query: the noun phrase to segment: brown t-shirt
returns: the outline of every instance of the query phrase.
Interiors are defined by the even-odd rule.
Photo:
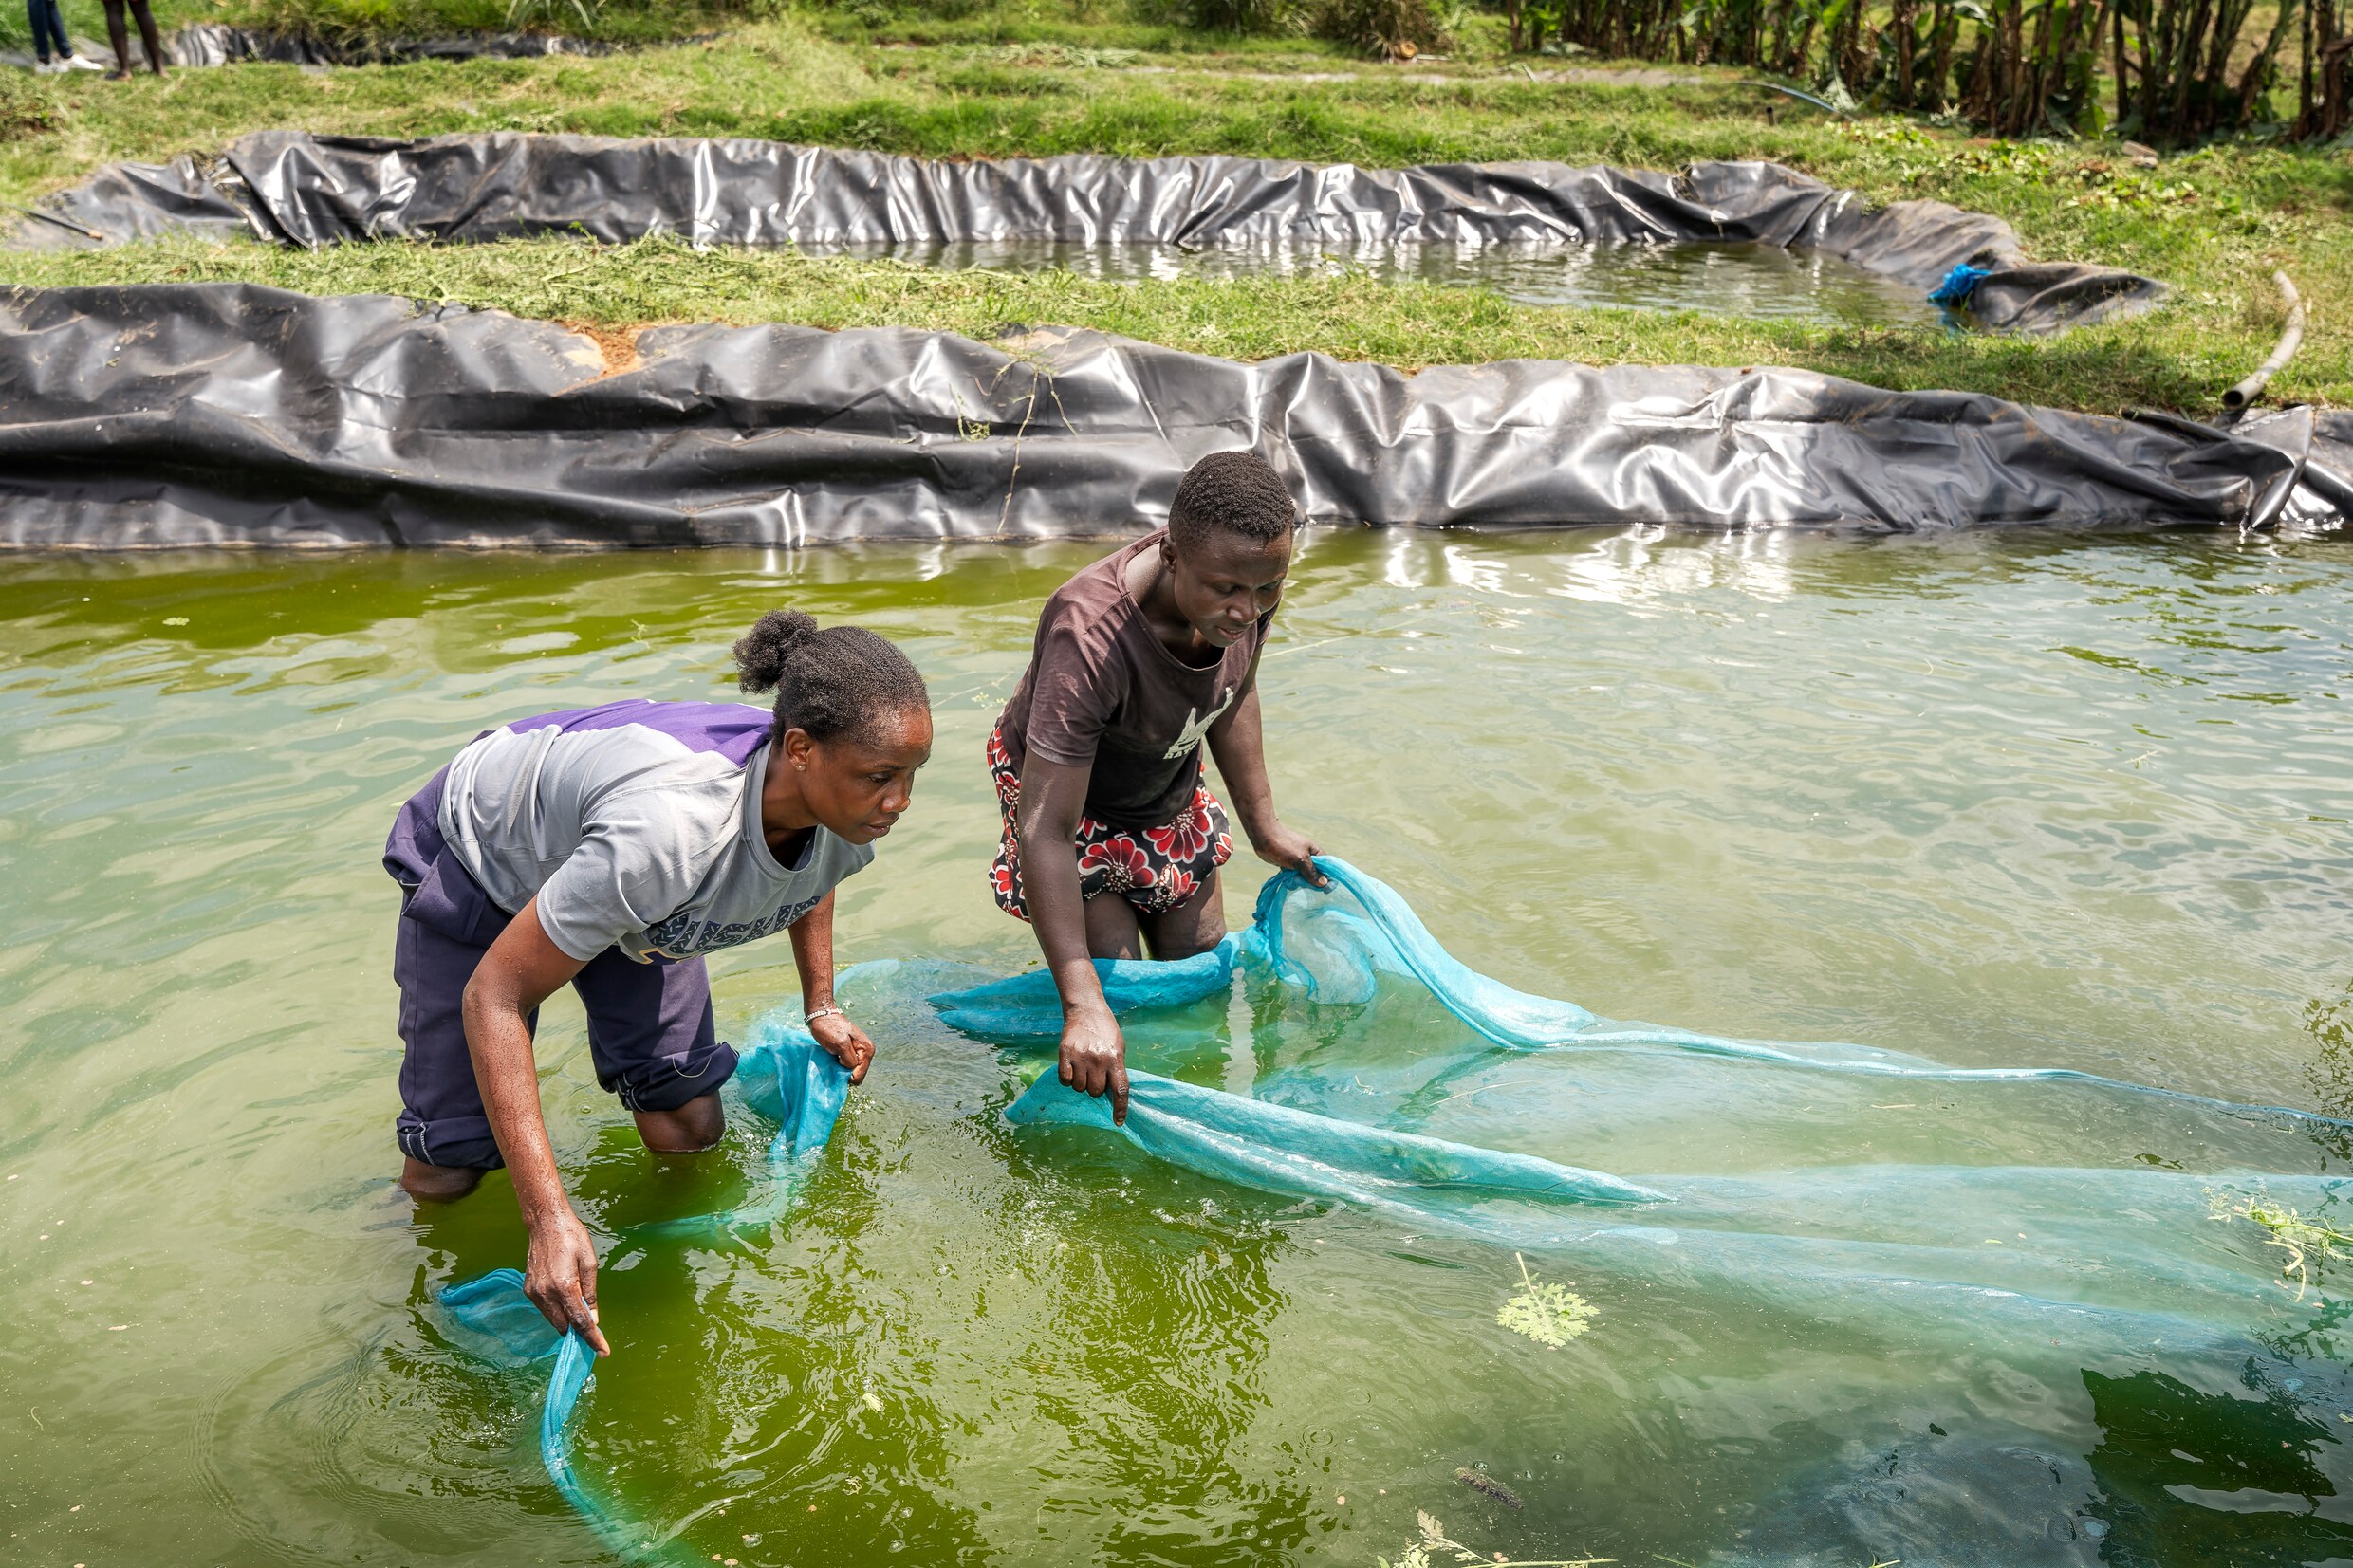
[[[1030,663],[999,721],[1015,769],[1031,754],[1065,766],[1092,766],[1084,814],[1111,826],[1137,831],[1170,821],[1183,809],[1201,777],[1202,742],[1211,724],[1251,687],[1258,653],[1270,634],[1271,611],[1213,664],[1196,667],[1180,660],[1155,634],[1126,585],[1126,571],[1138,553],[1159,548],[1164,529],[1139,540],[1077,574],[1048,599],[1041,614]]]

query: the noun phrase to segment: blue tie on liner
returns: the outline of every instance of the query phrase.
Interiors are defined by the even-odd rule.
[[[1989,269],[1962,263],[1953,267],[1928,297],[1930,303],[1953,308],[1967,308],[1979,286],[1992,273]]]
[[[1957,1068],[1874,1047],[1744,1041],[1601,1019],[1582,1006],[1504,987],[1446,953],[1396,892],[1340,860],[1319,858],[1328,893],[1286,871],[1266,884],[1250,929],[1182,963],[1098,962],[1107,1000],[1126,1019],[1132,1064],[1223,1037],[1202,1005],[1245,994],[1278,1047],[1254,1062],[1251,1096],[1228,1094],[1132,1067],[1129,1116],[1114,1135],[1163,1163],[1244,1188],[1346,1204],[1412,1227],[1594,1264],[1737,1305],[1797,1309],[1815,1321],[1865,1323],[1882,1347],[1899,1333],[2121,1354],[2270,1355],[2250,1334],[2281,1321],[2280,1263],[2253,1214],[2325,1210],[2353,1188],[2312,1173],[2315,1138],[2342,1141],[2353,1124],[2286,1108],[2242,1105],[2060,1068]],[[734,1081],[748,1107],[775,1122],[763,1189],[735,1209],[630,1227],[624,1240],[750,1238],[787,1216],[842,1112],[847,1077],[786,1009],[755,1025]],[[630,1562],[665,1562],[682,1549],[591,1494],[570,1464],[569,1425],[595,1359],[576,1335],[558,1337],[521,1292],[522,1276],[504,1268],[438,1294],[452,1338],[482,1359],[510,1366],[555,1357],[540,1426],[549,1478],[609,1549]],[[1061,1009],[1049,974],[1036,970],[927,997],[939,1021],[964,1036],[1042,1053],[1060,1036]],[[1799,1114],[1829,1150],[1847,1117],[1867,1128],[1871,1159],[1743,1171],[1723,1170],[1740,1118],[1769,1134]],[[1965,1125],[1959,1152],[1934,1143],[1940,1131],[1892,1126],[1875,1099],[1915,1082],[1948,1096],[2000,1096],[2000,1113]],[[1674,1150],[1683,1171],[1624,1178],[1550,1157],[1641,1132],[1650,1121],[1706,1131],[1637,1145]],[[1008,1107],[1008,1122],[1112,1130],[1108,1104],[1061,1085],[1047,1069]],[[2191,1154],[2207,1171],[2044,1164],[2052,1149],[2106,1147],[2122,1136]],[[861,965],[842,977],[906,1015],[937,966]],[[1280,1049],[1284,1029],[1306,1016],[1317,1045],[1303,1057]],[[1485,1083],[1499,1061],[1548,1075]],[[1401,1037],[1410,1061],[1380,1047]]]

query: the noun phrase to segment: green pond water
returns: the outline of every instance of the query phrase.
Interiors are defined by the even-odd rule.
[[[2353,1411],[2329,1259],[2274,1284],[2259,1231],[2194,1205],[2192,1242],[2252,1259],[2258,1337],[2241,1361],[2149,1343],[1981,1337],[1966,1314],[1923,1331],[1753,1296],[1701,1269],[1530,1263],[1598,1308],[1584,1337],[1547,1350],[1495,1321],[1521,1279],[1510,1249],[1355,1208],[1272,1196],[1187,1174],[1083,1128],[1009,1128],[999,1116],[1039,1059],[959,1038],[866,987],[882,1049],[790,1223],[742,1246],[624,1246],[602,1288],[614,1344],[576,1428],[581,1474],[684,1559],[779,1564],[1397,1562],[1423,1510],[1484,1558],[1710,1563],[2353,1562]],[[486,1372],[441,1334],[431,1289],[522,1258],[506,1181],[422,1215],[394,1190],[393,890],[376,859],[398,802],[485,725],[618,695],[721,695],[727,643],[763,609],[788,602],[902,638],[932,680],[940,740],[910,817],[842,898],[843,960],[925,958],[1011,973],[1035,952],[984,886],[995,820],[980,747],[1027,655],[1037,602],[1100,544],[629,556],[50,559],[0,563],[0,1054],[11,1090],[0,1111],[0,1439],[9,1564],[584,1563],[609,1560],[539,1469],[536,1372]],[[1861,1041],[1960,1065],[2056,1065],[2229,1098],[2353,1116],[2353,548],[2201,536],[1922,540],[1364,533],[1310,539],[1264,674],[1273,773],[1289,819],[1405,895],[1442,942],[1480,971],[1605,1013],[1751,1039]],[[1504,1062],[1428,1129],[1641,1178],[1916,1156],[2132,1173],[2253,1162],[2283,1179],[2345,1171],[2349,1140],[2324,1129],[2194,1137],[2166,1111],[2055,1112],[1974,1090],[1774,1079],[1694,1105],[1665,1066],[1652,1121],[1616,1086],[1589,1129],[1529,1061]],[[543,1019],[543,1095],[576,1197],[599,1228],[727,1207],[758,1171],[765,1134],[740,1118],[721,1155],[656,1167],[595,1081],[568,992]],[[1195,1009],[1159,1070],[1242,1093],[1362,1060],[1373,1085],[1443,1020],[1276,1017],[1241,992]],[[785,943],[713,961],[726,1034],[797,994]],[[1934,1227],[1939,1205],[1914,1186],[1885,1221]],[[1241,861],[1228,905],[1241,923],[1262,869]]]

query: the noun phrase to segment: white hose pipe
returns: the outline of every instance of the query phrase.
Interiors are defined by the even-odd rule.
[[[2287,324],[2276,347],[2255,371],[2224,393],[2223,402],[2226,409],[2236,410],[2243,408],[2260,394],[2272,376],[2285,367],[2300,346],[2306,321],[2305,306],[2297,290],[2284,271],[2275,271],[2274,279],[2288,305]]]

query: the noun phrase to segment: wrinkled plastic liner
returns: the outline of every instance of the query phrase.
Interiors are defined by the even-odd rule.
[[[364,37],[343,39],[311,31],[244,28],[216,23],[193,23],[176,29],[165,42],[170,63],[186,67],[212,67],[243,63],[278,63],[315,66],[343,66],[482,59],[523,59],[557,56],[599,56],[621,52],[626,46],[609,41],[534,33],[465,32],[419,38]]]
[[[2300,409],[2233,434],[2181,421],[2138,422],[2020,406],[1973,393],[1882,391],[1806,371],[1588,366],[1527,360],[1405,373],[1308,353],[1245,364],[1083,330],[1034,331],[995,343],[915,329],[683,326],[642,331],[633,363],[609,367],[599,343],[552,323],[381,296],[315,297],[242,284],[0,291],[0,544],[33,547],[223,544],[793,545],[839,541],[1084,537],[1129,533],[1162,522],[1183,470],[1213,451],[1254,449],[1282,472],[1309,520],[1322,525],[1839,526],[1895,531],[1983,526],[2191,525],[2252,527],[2339,511],[2352,486],[2313,459],[2315,416]]]
[[[378,296],[311,296],[245,285],[151,285],[0,293],[0,542],[15,545],[789,545],[862,539],[1052,539],[1130,533],[1163,521],[1183,470],[1210,452],[1250,448],[1268,457],[1317,525],[1846,526],[1899,531],[1999,525],[2258,526],[2341,511],[2352,487],[2314,460],[2315,418],[2302,408],[2242,434],[2033,409],[1972,393],[1893,393],[1810,372],[1570,365],[1535,359],[1407,374],[1307,353],[1244,364],[1086,331],[1032,331],[993,344],[931,330],[665,325],[638,334],[635,362],[609,368],[598,342],[552,323]]]
[[[1966,304],[1983,326],[2041,333],[2148,309],[2165,295],[2162,284],[2112,267],[2029,262],[2006,221],[1927,200],[1877,206],[1769,161],[1697,163],[1680,174],[1543,162],[1431,165],[1396,171],[1213,156],[1139,160],[1086,155],[1033,159],[943,161],[746,139],[618,139],[498,132],[398,141],[277,131],[240,138],[218,160],[115,165],[42,205],[73,228],[21,218],[0,232],[0,245],[46,248],[116,242],[171,231],[245,233],[304,247],[392,237],[462,243],[565,232],[619,243],[664,233],[705,245],[916,247],[1029,240],[1102,245],[1212,246],[1743,243],[1810,249],[1900,283],[1924,299],[1965,265],[1982,271]]]

